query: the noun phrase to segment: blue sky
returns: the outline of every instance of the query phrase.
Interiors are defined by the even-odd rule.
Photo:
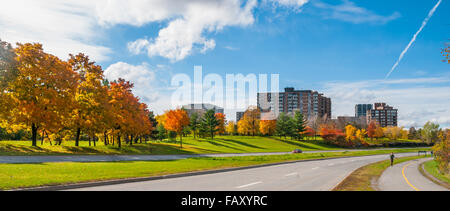
[[[354,114],[354,103],[386,102],[400,109],[400,124],[404,126],[421,126],[425,121],[432,120],[444,126],[450,126],[450,66],[442,61],[441,50],[450,39],[450,2],[443,0],[389,79],[383,80],[438,0],[394,0],[248,0],[188,1],[164,1],[154,0],[121,2],[117,1],[65,1],[45,0],[36,2],[29,0],[9,0],[10,8],[17,8],[26,5],[30,10],[27,17],[19,17],[10,9],[0,14],[0,38],[10,42],[42,42],[47,50],[63,58],[69,53],[86,52],[101,64],[110,78],[123,77],[136,83],[136,92],[156,113],[161,113],[167,106],[171,76],[180,73],[193,75],[193,65],[202,65],[204,73],[230,74],[271,73],[280,74],[280,88],[290,86],[300,89],[316,89],[333,99],[333,116]],[[227,115],[233,120],[234,113],[227,110]]]

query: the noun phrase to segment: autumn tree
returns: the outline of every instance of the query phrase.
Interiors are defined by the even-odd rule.
[[[38,130],[42,128],[53,131],[60,131],[64,126],[64,120],[67,120],[72,109],[72,99],[76,87],[77,77],[75,73],[67,63],[52,55],[44,52],[41,44],[19,44],[15,50],[18,74],[15,80],[9,84],[10,90],[8,93],[10,100],[11,115],[8,120],[10,124],[23,124],[27,125],[31,128],[32,138],[32,145],[36,147],[37,134]]]
[[[216,133],[220,135],[223,135],[225,132],[226,117],[225,114],[221,113],[219,113],[215,114],[215,116],[216,120],[217,118],[218,124],[216,128],[217,132]]]
[[[316,135],[316,131],[312,128],[309,126],[306,127],[305,135],[309,137],[314,137],[314,139]]]
[[[164,126],[166,130],[175,132],[176,133],[180,136],[180,146],[182,149],[182,134],[181,134],[184,128],[188,126],[190,122],[189,117],[187,113],[184,109],[179,109],[175,110],[169,110],[169,111],[165,113],[165,119]]]
[[[260,132],[262,135],[266,135],[271,136],[275,134],[277,121],[275,120],[261,120],[260,123]]]
[[[117,135],[117,141],[119,149],[121,146],[121,136],[127,136],[129,131],[130,126],[128,125],[133,118],[132,112],[135,112],[131,108],[134,96],[133,96],[132,92],[133,84],[123,79],[119,79],[116,81],[110,82],[110,86],[108,90],[108,94],[110,107],[110,111],[112,115],[111,126],[114,131],[113,134]]]
[[[6,133],[9,126],[6,120],[10,117],[11,106],[13,106],[12,101],[9,94],[8,95],[9,89],[9,84],[15,80],[18,76],[17,61],[15,60],[16,56],[14,49],[9,43],[5,42],[0,39],[0,125],[4,124],[4,127],[0,127],[2,131]]]
[[[441,136],[439,141],[433,146],[433,149],[436,160],[438,164],[439,170],[442,174],[446,174],[450,173],[449,165],[450,159],[450,131],[448,130],[447,130],[446,134],[446,138],[444,135]]]
[[[226,130],[227,134],[231,135],[235,135],[237,132],[237,126],[235,122],[233,121],[228,121],[228,123],[226,127]]]
[[[350,125],[350,124],[346,126],[345,129],[346,138],[348,141],[352,141],[356,139],[356,134],[357,128],[352,125]]]
[[[367,131],[364,129],[360,129],[356,131],[356,138],[357,138],[362,141],[364,141],[364,140],[367,135]]]
[[[375,135],[375,134],[377,127],[377,123],[375,121],[371,121],[368,126],[367,130],[367,134],[370,139],[373,140],[373,138],[377,137]]]
[[[71,115],[70,121],[75,129],[76,130],[75,141],[75,146],[79,146],[80,135],[82,131],[86,132],[90,137],[94,137],[96,133],[104,132],[108,126],[110,110],[109,109],[108,87],[103,85],[104,77],[102,68],[89,60],[89,57],[81,53],[77,55],[70,55],[70,58],[68,62],[72,68],[72,70],[78,73],[78,84],[73,101],[74,108]]]
[[[243,118],[238,122],[238,132],[241,134],[250,135],[254,136],[258,133],[260,128],[259,124],[260,124],[261,113],[259,108],[252,106],[248,108],[244,114]]]

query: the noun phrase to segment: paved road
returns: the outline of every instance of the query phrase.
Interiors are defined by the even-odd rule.
[[[419,172],[418,168],[421,163],[428,160],[430,160],[433,158],[427,158],[423,159],[418,159],[398,164],[388,168],[381,176],[378,182],[378,186],[380,190],[387,191],[448,191],[448,189],[434,183],[430,180],[425,177]]]
[[[176,160],[189,158],[196,157],[222,157],[245,156],[272,155],[279,155],[288,154],[291,152],[274,152],[270,153],[242,153],[220,154],[204,154],[182,155],[89,155],[83,156],[79,155],[69,156],[0,156],[0,163],[37,163],[60,162],[104,162],[127,161],[144,161],[167,160]],[[303,153],[313,153],[332,152],[355,151],[363,151],[361,150],[330,150],[326,151],[306,151]],[[381,149],[368,149],[371,150],[383,150]]]
[[[287,164],[226,172],[203,175],[139,182],[121,184],[77,189],[73,190],[92,191],[193,191],[316,191],[331,190],[353,171],[367,164],[388,159],[390,155],[376,155],[370,156],[332,159],[326,160],[309,161]],[[410,156],[416,155],[416,153],[405,153],[396,155],[399,157]]]

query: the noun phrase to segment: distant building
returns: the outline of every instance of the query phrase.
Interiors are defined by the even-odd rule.
[[[349,116],[338,116],[337,119],[337,121],[347,123],[353,123],[357,121],[358,119],[357,117]]]
[[[243,117],[245,113],[246,112],[236,112],[236,122],[239,122]]]
[[[367,123],[370,123],[370,121],[377,121],[382,127],[393,126],[398,126],[398,109],[394,109],[393,107],[389,106],[385,103],[375,103],[373,109],[367,111]]]
[[[367,111],[372,109],[373,107],[373,105],[371,104],[359,104],[355,105],[355,117],[366,117],[367,115]]]
[[[296,111],[300,111],[305,117],[314,116],[324,117],[331,118],[332,115],[331,110],[331,99],[326,97],[322,94],[316,91],[308,90],[296,90],[293,88],[285,88],[285,92],[275,93],[258,93],[257,103],[263,114],[267,112],[275,115],[270,115],[276,118],[280,113],[292,114]]]
[[[181,107],[186,110],[189,116],[190,117],[193,113],[197,113],[199,116],[203,116],[208,110],[214,110],[216,114],[219,113],[224,113],[224,109],[220,107],[210,104],[189,104]]]

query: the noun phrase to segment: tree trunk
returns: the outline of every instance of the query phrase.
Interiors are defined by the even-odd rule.
[[[37,129],[38,129],[35,123],[32,123],[32,146],[36,147],[37,145]]]
[[[96,138],[98,137],[94,136],[93,138],[93,142],[94,148],[96,145]]]
[[[121,148],[121,141],[120,136],[119,134],[117,138],[118,138],[117,142],[118,140],[118,147]]]
[[[44,129],[42,132],[41,139],[41,145],[43,145],[44,141],[45,133]]]
[[[133,144],[133,135],[130,136],[129,145],[132,146]],[[128,139],[128,136],[127,137]]]
[[[105,130],[104,135],[104,145],[107,146],[108,145],[107,138],[108,138]]]
[[[88,138],[89,146],[91,146],[91,137],[89,135]]]
[[[81,130],[81,128],[77,128],[76,137],[75,142],[75,146],[79,147],[77,146],[79,146],[79,142]]]

